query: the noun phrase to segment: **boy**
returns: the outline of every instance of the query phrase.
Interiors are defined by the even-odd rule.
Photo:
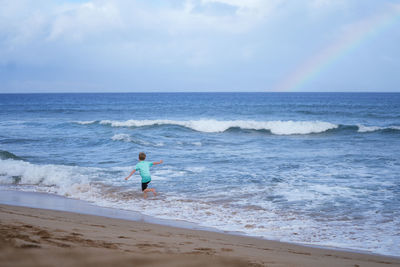
[[[147,196],[147,192],[153,192],[154,196],[156,196],[156,193],[154,188],[147,188],[147,187],[151,180],[150,172],[149,168],[153,165],[155,165],[163,163],[162,159],[158,162],[151,162],[145,161],[146,157],[146,155],[144,152],[140,152],[139,155],[139,163],[136,164],[135,169],[130,173],[131,174],[124,179],[128,180],[135,172],[137,169],[140,173],[141,178],[142,176],[142,190],[144,194],[144,197],[146,200]]]

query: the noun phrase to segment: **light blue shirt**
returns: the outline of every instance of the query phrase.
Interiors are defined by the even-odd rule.
[[[152,162],[144,161],[140,161],[140,162],[136,164],[135,169],[136,170],[140,172],[140,176],[142,177],[142,183],[146,183],[151,181],[150,168],[153,164]]]

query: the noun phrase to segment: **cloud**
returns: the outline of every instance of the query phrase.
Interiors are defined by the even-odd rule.
[[[117,0],[111,1],[96,0],[80,3],[45,1],[41,0],[35,1],[5,1],[1,1],[2,11],[0,15],[3,22],[0,26],[2,33],[7,32],[7,36],[2,40],[13,46],[36,40],[49,41],[64,40],[78,42],[106,32],[116,32],[126,36],[136,30],[157,31],[172,35],[192,33],[207,31],[215,32],[240,33],[248,31],[258,23],[260,18],[264,18],[283,0],[259,1],[253,0],[245,1],[223,0],[204,0],[200,1],[186,0],[177,5],[159,5],[145,4],[140,1]]]
[[[266,88],[299,63],[334,40],[342,29],[369,16],[385,4],[372,0],[367,0],[361,4],[355,0],[307,0],[302,1],[278,0],[156,0],[149,1],[135,0],[92,0],[88,1],[66,0],[20,0],[16,1],[0,0],[0,80],[13,84],[12,88],[33,86],[47,88],[81,84],[89,89],[116,82],[127,87],[131,84],[149,85],[145,78],[152,79],[153,88],[162,83],[173,87],[177,84],[208,87],[250,86],[260,88]],[[384,56],[394,58],[388,50]],[[388,4],[394,1],[382,0]],[[50,72],[55,78],[48,78]],[[45,87],[46,81],[51,85]]]
[[[0,25],[0,34],[4,35],[0,40],[0,45],[11,47],[28,44],[32,42],[50,42],[54,41],[83,42],[98,41],[102,36],[107,35],[118,40],[133,40],[146,39],[145,34],[157,33],[162,36],[181,36],[185,35],[189,37],[199,34],[244,34],[272,20],[289,6],[293,6],[289,0],[249,0],[245,1],[237,0],[204,0],[156,1],[152,4],[148,2],[139,1],[117,0],[111,1],[97,0],[82,2],[33,0],[11,1],[2,0],[1,5],[0,17],[2,21]],[[312,0],[310,5],[319,6],[326,6],[336,1],[320,0]]]
[[[79,41],[85,38],[87,38],[95,34],[100,34],[104,32],[121,29],[123,22],[118,8],[113,3],[101,2],[93,3],[95,2],[90,2],[86,3],[70,6],[61,6],[55,10],[55,17],[53,21],[50,21],[50,31],[47,40],[53,40],[61,38],[66,38]]]
[[[213,3],[222,3],[231,6],[238,8],[237,9],[236,15],[247,16],[253,16],[251,17],[258,16],[265,17],[271,14],[275,10],[282,4],[286,2],[286,0],[272,0],[268,1],[260,0],[249,0],[245,1],[237,0],[202,0],[202,4]]]
[[[206,65],[215,60],[215,53],[222,55],[229,51],[229,57],[235,57],[235,53],[248,58],[252,53],[247,46],[242,52],[227,46],[225,38],[234,38],[252,30],[261,21],[251,12],[260,12],[260,7],[266,5],[261,1],[249,1],[245,6],[239,1],[197,1],[187,0],[173,3],[166,1],[161,4],[150,4],[140,1],[117,0],[111,1],[96,0],[85,2],[59,2],[38,0],[40,1],[25,1],[21,5],[14,1],[7,2],[6,7],[0,16],[4,23],[0,29],[4,36],[0,41],[3,55],[0,51],[0,61],[45,62],[53,56],[55,61],[71,61],[66,55],[87,53],[84,57],[91,61],[99,61],[94,53],[101,54],[100,58],[107,58],[110,65],[125,65],[131,62],[170,64],[178,62],[192,66]],[[39,59],[35,55],[22,57],[16,54],[24,54],[23,50],[27,52],[28,47],[44,54],[44,47],[49,48],[48,52]],[[87,62],[80,62],[81,66],[87,66]],[[57,50],[64,53],[57,56]],[[114,58],[109,58],[108,54],[112,54]]]
[[[335,6],[341,6],[345,4],[349,1],[343,0],[311,0],[307,3],[313,8],[325,8]]]

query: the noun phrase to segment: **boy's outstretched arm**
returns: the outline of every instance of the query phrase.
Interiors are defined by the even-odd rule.
[[[157,162],[153,162],[153,165],[162,164],[163,162],[163,160],[161,160]]]
[[[126,177],[125,180],[127,180],[135,173],[136,169],[135,169],[129,174],[130,175]]]

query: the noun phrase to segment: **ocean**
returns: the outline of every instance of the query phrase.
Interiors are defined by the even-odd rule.
[[[189,222],[201,226],[280,241],[357,250],[400,257],[400,93],[107,93],[83,94],[0,94],[0,188],[15,191],[39,192],[87,201],[98,206],[133,211],[158,218]],[[164,160],[163,164],[151,167],[152,185],[159,194],[144,201],[140,186],[140,177],[137,173],[128,181],[123,180],[137,163],[138,152],[146,152],[148,161]]]

